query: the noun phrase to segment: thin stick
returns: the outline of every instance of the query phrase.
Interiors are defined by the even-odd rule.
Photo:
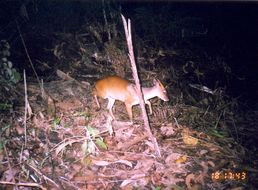
[[[108,40],[111,41],[111,39],[110,28],[108,24],[107,19],[105,8],[105,4],[104,0],[102,0],[102,9],[105,25],[105,27],[107,31],[108,35]]]
[[[51,183],[56,186],[56,187],[60,189],[60,186],[54,181],[45,175],[36,168],[33,166],[29,164],[25,164],[30,168],[32,169],[39,175],[41,175],[41,177],[45,178],[43,179]]]
[[[25,42],[21,33],[19,25],[17,21],[16,22],[18,31],[22,42],[23,46],[25,50],[26,55],[33,70],[34,74],[35,74],[39,85],[40,85],[40,81],[34,66],[31,60],[30,56],[26,47]]]
[[[26,74],[25,69],[23,73],[24,77],[24,86],[25,102],[25,106],[24,121],[24,127],[25,143],[25,148],[27,144],[27,119],[28,103],[27,88],[26,78]]]
[[[144,121],[144,125],[149,137],[153,143],[155,147],[155,150],[159,158],[161,155],[159,147],[156,139],[153,135],[150,129],[150,127],[147,113],[145,108],[145,104],[139,79],[136,65],[135,60],[133,48],[131,32],[131,22],[129,18],[127,23],[125,18],[121,13],[121,15],[123,22],[125,32],[128,48],[129,54],[129,58],[131,63],[133,75],[136,84],[137,92],[140,101],[140,105],[142,112],[142,116]]]
[[[4,181],[0,181],[0,184],[7,185],[20,186],[35,187],[41,188],[43,190],[47,190],[47,189],[40,185],[36,183],[17,183]]]

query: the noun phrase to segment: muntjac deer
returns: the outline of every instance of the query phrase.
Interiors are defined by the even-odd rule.
[[[132,106],[139,104],[139,99],[136,91],[136,87],[135,84],[131,83],[125,79],[122,78],[117,76],[109,76],[104,78],[97,81],[94,88],[93,93],[98,108],[100,108],[100,105],[97,97],[100,97],[104,99],[108,99],[108,103],[107,108],[109,112],[113,119],[115,119],[114,114],[113,116],[112,108],[116,100],[119,100],[125,103],[126,109],[129,116],[131,123],[133,117],[132,110]],[[155,79],[154,78],[153,84],[154,82],[154,86],[150,87],[143,87],[142,90],[144,98],[145,103],[148,104],[150,110],[150,114],[152,114],[152,108],[149,99],[156,97],[156,96],[160,98],[164,101],[169,101],[166,90],[159,80]]]

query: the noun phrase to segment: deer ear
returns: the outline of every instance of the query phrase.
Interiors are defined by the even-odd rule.
[[[153,80],[153,84],[155,85],[159,83],[159,80],[155,78]]]

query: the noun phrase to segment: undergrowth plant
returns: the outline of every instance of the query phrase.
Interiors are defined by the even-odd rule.
[[[19,72],[14,68],[13,69],[13,64],[9,59],[10,55],[11,55],[10,51],[10,47],[9,43],[5,40],[1,40],[0,43],[0,79],[3,80],[4,80],[11,84],[15,84],[19,82],[21,78],[21,76]]]

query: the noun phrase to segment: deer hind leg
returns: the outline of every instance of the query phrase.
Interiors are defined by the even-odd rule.
[[[100,106],[97,95],[97,91],[95,87],[92,92],[92,94],[94,97],[96,103],[98,107],[99,110],[100,108]]]
[[[111,116],[115,121],[115,118],[112,111],[112,108],[115,102],[115,99],[109,98],[108,97],[108,102],[107,109],[108,109]]]
[[[95,101],[99,109],[100,109],[100,105],[98,100],[97,95],[94,95]]]
[[[132,123],[133,119],[132,110],[132,105],[130,104],[124,104],[126,105],[126,109],[130,120]]]

